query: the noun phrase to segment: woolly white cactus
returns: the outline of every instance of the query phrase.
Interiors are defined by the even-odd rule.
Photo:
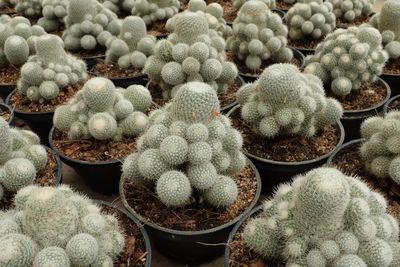
[[[116,88],[110,80],[101,77],[93,78],[86,82],[82,89],[65,105],[58,107],[55,111],[53,121],[55,128],[68,133],[68,137],[73,140],[93,138],[97,140],[109,140],[107,139],[121,140],[124,136],[128,137],[140,135],[148,127],[148,118],[144,113],[150,106],[152,102],[150,93],[145,87],[138,85],[132,85],[126,89]]]
[[[157,21],[166,20],[172,17],[179,12],[180,4],[179,0],[136,0],[131,11],[132,14],[136,16],[142,17],[145,22],[148,26]]]
[[[125,240],[117,219],[112,215],[102,214],[99,207],[91,200],[74,192],[67,186],[63,185],[57,188],[49,187],[28,186],[18,191],[14,201],[15,209],[0,215],[0,265],[17,267],[34,266],[112,266],[113,262],[122,251],[125,245]]]
[[[307,56],[305,60],[305,72],[313,74],[317,76],[330,88],[335,95],[342,96],[348,95],[354,90],[358,90],[363,83],[375,81],[378,75],[382,73],[383,67],[388,58],[387,54],[382,48],[381,43],[382,39],[379,31],[370,26],[362,27],[351,27],[347,29],[337,29],[326,37],[317,47],[314,55]]]
[[[136,0],[100,0],[99,2],[103,3],[104,6],[112,11],[117,14],[125,13],[129,13],[130,14],[132,9],[135,5]]]
[[[42,0],[42,17],[38,21],[38,25],[42,26],[47,32],[55,31],[61,27],[64,23],[64,19],[67,14],[67,10],[70,0]]]
[[[30,100],[35,102],[49,100],[56,98],[62,90],[69,86],[73,86],[80,82],[87,80],[86,64],[82,60],[78,59],[71,55],[66,53],[63,48],[64,44],[61,38],[55,35],[46,34],[38,38],[35,43],[36,55],[29,58],[28,62],[23,65],[21,69],[21,78],[18,83],[18,90],[23,94],[27,96]]]
[[[361,17],[368,17],[373,11],[373,6],[376,0],[326,0],[331,3],[332,3],[333,7],[333,11],[337,18],[340,18],[346,21],[350,22],[355,20]]]
[[[15,7],[16,11],[21,14],[27,17],[33,18],[37,18],[41,17],[42,13],[42,1],[44,0],[18,0]]]
[[[248,1],[239,10],[237,17],[233,23],[233,35],[227,39],[227,48],[232,51],[239,60],[243,60],[248,68],[252,70],[260,69],[263,61],[269,60],[273,62],[289,62],[293,57],[293,51],[287,47],[287,39],[288,29],[283,23],[279,15],[270,11],[266,4],[260,1]]]
[[[276,0],[259,0],[266,4],[270,10],[274,10],[276,7]],[[253,1],[251,0],[232,0],[233,5],[236,9],[240,9],[243,4],[249,1]]]
[[[304,175],[294,178],[292,184],[282,184],[276,191],[273,197],[264,203],[263,211],[259,217],[251,220],[245,227],[243,236],[248,246],[257,253],[269,259],[284,259],[286,266],[309,266],[346,267],[365,266],[395,267],[400,265],[399,225],[395,218],[387,213],[387,204],[383,196],[370,190],[367,185],[356,178],[348,176],[333,168],[317,168]]]
[[[234,202],[238,194],[238,187],[230,176],[240,172],[245,165],[245,158],[241,151],[242,143],[242,138],[239,132],[231,127],[228,118],[219,114],[219,101],[216,93],[208,84],[197,82],[190,82],[182,86],[173,100],[162,110],[157,110],[150,114],[151,126],[138,140],[138,152],[129,155],[123,163],[123,176],[136,183],[155,183],[157,195],[165,205],[174,207],[187,205],[193,189],[197,190],[205,200],[213,206],[226,207]]]

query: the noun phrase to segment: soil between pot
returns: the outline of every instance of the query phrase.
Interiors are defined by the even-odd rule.
[[[98,73],[101,76],[106,78],[111,79],[125,78],[142,76],[143,74],[142,69],[134,68],[131,67],[126,69],[123,69],[118,66],[118,64],[110,63],[105,63],[104,59],[99,59],[97,64],[93,66],[92,70],[94,73]]]
[[[169,208],[162,203],[158,198],[153,187],[149,188],[129,182],[124,177],[122,182],[123,193],[128,204],[134,211],[144,218],[161,227],[174,230],[183,231],[200,231],[214,228],[227,223],[233,220],[242,214],[252,203],[257,194],[257,181],[255,172],[250,165],[246,165],[246,167],[238,174],[232,177],[238,186],[239,190],[239,194],[237,200],[231,205],[223,210],[212,206],[204,201],[202,201],[198,195],[193,194],[188,205],[181,208]]]
[[[288,46],[293,47],[299,49],[315,49],[320,42],[323,41],[324,38],[319,39],[309,38],[305,38],[298,40],[293,40],[289,38],[287,39],[288,43]]]
[[[252,129],[252,126],[243,120],[240,115],[240,108],[236,108],[229,116],[232,122],[233,127],[237,129],[242,133],[243,139],[243,150],[252,155],[265,159],[283,162],[300,162],[317,158],[327,154],[336,147],[340,140],[340,134],[335,127],[331,125],[327,126],[316,133],[312,138],[308,138],[300,136],[283,136],[276,139],[272,140],[255,135]]]
[[[56,186],[57,184],[57,175],[59,166],[55,155],[53,151],[47,150],[48,157],[48,161],[44,169],[41,170],[37,175],[34,181],[35,186],[36,185],[43,186]],[[5,192],[3,199],[0,200],[0,210],[5,210],[9,209],[13,207],[13,200],[15,193]]]
[[[160,37],[168,35],[169,33],[166,29],[166,24],[167,20],[160,20],[154,22],[149,26],[147,26],[147,34],[157,37]]]
[[[294,4],[287,3],[282,0],[277,0],[276,3],[276,8],[279,9],[286,11],[292,7],[293,5]]]
[[[400,58],[396,58],[398,59],[389,59],[386,63],[384,67],[383,72],[385,74],[400,74]]]
[[[217,3],[221,5],[223,9],[223,18],[227,21],[225,22],[231,23],[234,21],[237,15],[238,10],[233,6],[233,1],[231,0],[211,0],[207,1],[208,5],[210,3]]]
[[[18,66],[10,65],[6,67],[0,68],[0,85],[13,85],[17,84],[17,82],[20,76],[20,71],[22,66]]]
[[[337,18],[336,21],[336,28],[347,28],[353,26],[358,26],[360,25],[368,22],[370,18],[370,16],[361,16],[350,22],[342,18]]]

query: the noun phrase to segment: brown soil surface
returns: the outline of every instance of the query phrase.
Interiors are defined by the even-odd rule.
[[[293,40],[288,38],[288,45],[295,48],[306,49],[315,49],[317,46],[323,39],[306,38],[298,40]]]
[[[156,21],[149,26],[147,32],[147,34],[152,35],[156,37],[164,36],[169,34],[165,27],[166,25],[166,20],[159,20],[161,21]]]
[[[400,58],[396,59],[390,59],[387,61],[385,66],[383,70],[383,73],[394,74],[400,74]]]
[[[276,8],[279,9],[280,9],[285,11],[289,9],[294,5],[292,4],[286,3],[282,0],[277,0],[276,3]]]
[[[137,77],[143,75],[142,69],[132,68],[123,69],[118,66],[118,64],[110,63],[105,63],[103,59],[102,61],[101,58],[98,63],[94,66],[92,70],[94,73],[98,73],[100,77],[101,76],[110,79],[120,78]]]
[[[17,82],[20,76],[20,72],[21,66],[19,66],[9,65],[9,66],[1,68],[0,69],[0,85],[16,85]]]
[[[348,21],[343,18],[337,18],[336,21],[336,27],[339,28],[347,28],[353,26],[357,26],[368,22],[370,18],[370,16],[361,16],[350,22]]]
[[[2,107],[4,106],[0,106],[0,115],[5,121],[9,121],[9,120],[11,116],[11,114],[9,110],[5,108]]]
[[[396,110],[400,110],[400,98],[397,98],[397,99],[391,102],[388,107],[388,111]]]

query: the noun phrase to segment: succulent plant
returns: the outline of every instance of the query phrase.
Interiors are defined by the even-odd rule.
[[[42,1],[44,0],[18,0],[16,4],[15,8],[18,13],[31,18],[37,18],[41,17],[42,13]]]
[[[40,140],[38,136],[32,132],[27,130],[23,130],[15,128],[11,128],[5,120],[0,117],[0,140],[1,144],[0,153],[0,199],[4,198],[4,192],[16,192],[23,187],[32,184],[38,172],[46,166],[48,158],[46,149],[40,145]]]
[[[146,25],[150,25],[154,22],[162,20],[166,20],[172,17],[179,12],[180,4],[180,0],[136,0],[131,11],[132,15],[141,17],[145,21]]]
[[[66,28],[63,35],[66,50],[77,50],[81,49],[86,50],[94,50],[100,46],[105,47],[107,40],[113,36],[118,36],[120,32],[121,23],[116,14],[111,11],[95,0],[70,0],[65,19]]]
[[[388,0],[383,3],[381,10],[372,17],[369,22],[373,27],[379,30],[382,36],[382,44],[385,50],[388,54],[390,59],[398,59],[400,56],[400,32],[399,28],[400,22],[400,2],[393,0]]]
[[[14,199],[15,209],[0,215],[0,265],[17,267],[34,266],[113,266],[113,262],[122,251],[125,245],[125,239],[115,216],[103,214],[98,206],[91,200],[82,195],[75,193],[66,184],[59,187],[39,187],[31,185],[18,191]]]
[[[0,15],[0,67],[5,67],[9,65],[21,65],[25,63],[28,59],[29,55],[34,54],[35,50],[34,44],[36,39],[40,36],[46,33],[42,27],[35,25],[31,27],[29,20],[21,16],[11,17],[7,15]]]
[[[325,39],[317,47],[314,55],[307,56],[305,59],[305,72],[317,75],[327,86],[330,86],[331,90],[335,95],[342,96],[348,95],[354,90],[358,90],[364,83],[376,80],[377,76],[381,74],[385,63],[388,58],[387,54],[383,49],[381,43],[382,38],[378,30],[371,27],[351,27],[347,29],[338,29],[327,35]]]
[[[373,5],[375,2],[375,0],[326,0],[331,3],[332,3],[333,7],[333,11],[336,16],[336,18],[340,18],[346,21],[351,22],[361,17],[367,17],[372,14],[373,10]]]
[[[123,20],[120,33],[118,37],[111,37],[107,42],[106,62],[118,63],[119,68],[127,68],[132,67],[142,69],[144,66],[148,56],[152,55],[154,53],[155,41],[156,41],[154,36],[147,35],[145,22],[140,17],[134,16],[129,16]]]
[[[258,0],[264,2],[268,7],[271,11],[272,10],[276,9],[276,0]],[[249,1],[253,1],[251,0],[232,0],[233,5],[236,9],[240,9],[243,4]]]
[[[124,136],[128,137],[140,135],[148,127],[148,118],[144,113],[150,106],[152,102],[150,92],[144,87],[140,85],[134,85],[130,86],[126,89],[116,88],[110,80],[100,77],[96,77],[87,81],[83,87],[68,103],[57,108],[54,115],[53,120],[55,128],[68,133],[68,138],[72,140],[85,139],[93,138],[97,140],[109,140],[107,139],[121,140]]]
[[[288,34],[290,39],[295,40],[306,39],[304,38],[320,39],[322,38],[331,32],[336,28],[336,15],[332,12],[333,8],[331,2],[324,2],[321,0],[307,3],[297,3],[292,7],[288,11],[286,17],[286,22],[288,26],[289,32]]]
[[[20,92],[28,97],[32,102],[40,102],[53,99],[57,97],[61,91],[69,86],[73,86],[88,79],[85,62],[65,52],[63,48],[64,44],[61,38],[55,35],[47,34],[41,36],[36,40],[35,45],[36,55],[30,57],[28,61],[21,67],[21,79],[17,82],[17,87]]]
[[[156,44],[153,56],[149,57],[145,64],[144,71],[149,77],[151,81],[157,83],[163,91],[164,100],[172,98],[181,86],[185,83],[191,81],[198,81],[205,82],[212,86],[218,92],[226,90],[229,83],[235,79],[237,75],[237,68],[233,63],[226,61],[225,54],[225,40],[214,30],[209,28],[206,17],[203,12],[194,12],[188,11],[175,16],[178,16],[173,25],[174,32],[170,34],[167,39],[159,40]]]
[[[279,63],[288,62],[293,58],[293,51],[287,47],[287,39],[288,29],[283,23],[279,15],[270,11],[266,4],[260,1],[248,1],[241,7],[233,24],[233,35],[227,39],[227,48],[233,52],[239,59],[245,61],[246,66],[251,70],[255,70],[260,69],[262,62],[268,60]]]
[[[112,11],[117,14],[124,13],[128,13],[130,14],[132,9],[135,5],[136,0],[100,0],[99,2],[103,3],[104,6]]]
[[[383,196],[378,193],[371,191],[365,183],[354,177],[348,176],[333,168],[318,168],[293,179],[292,183],[280,185],[273,197],[264,203],[261,215],[251,220],[245,227],[243,236],[248,246],[256,252],[266,258],[284,260],[287,266],[315,266],[338,267],[372,266],[391,267],[400,266],[399,224],[395,218],[387,213],[387,203]]]
[[[187,205],[193,190],[197,190],[200,195],[210,204],[217,207],[226,207],[236,200],[238,193],[237,185],[230,176],[239,172],[245,165],[245,158],[241,151],[242,143],[241,134],[230,126],[229,119],[219,113],[220,109],[218,98],[215,90],[207,84],[199,82],[190,82],[183,85],[177,93],[175,98],[162,110],[153,111],[150,115],[151,126],[138,140],[138,150],[126,158],[123,164],[123,176],[132,182],[140,184],[155,183],[157,195],[163,204],[173,207]]]
[[[64,23],[64,19],[66,16],[69,3],[69,0],[42,0],[42,17],[38,21],[38,25],[42,26],[47,32],[55,31],[61,27]]]
[[[293,134],[297,135],[310,136],[314,135],[316,131],[328,125],[336,123],[341,117],[343,113],[340,103],[335,99],[326,97],[321,80],[317,77],[311,74],[302,74],[297,67],[291,64],[274,64],[264,70],[259,79],[252,83],[242,86],[238,91],[236,95],[237,100],[241,107],[241,115],[242,119],[254,127],[254,132],[264,137],[271,138],[286,134]]]
[[[400,139],[400,111],[391,111],[384,116],[386,117],[381,117],[377,116],[366,119],[361,126],[361,135],[363,139],[360,151],[362,157],[365,163],[366,170],[377,177],[382,178],[391,178],[395,183],[400,184],[400,146],[398,142]]]

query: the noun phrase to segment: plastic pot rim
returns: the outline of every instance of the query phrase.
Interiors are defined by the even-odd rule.
[[[17,88],[11,92],[7,97],[6,100],[6,104],[14,108],[15,115],[16,114],[30,115],[35,116],[46,115],[50,115],[54,113],[54,111],[40,112],[28,112],[17,109],[17,107],[13,106],[10,101],[12,96],[15,94],[18,89]]]
[[[390,104],[394,102],[396,100],[400,98],[400,95],[396,95],[398,96],[395,96],[389,99],[385,104],[383,110],[384,114],[387,114],[389,112],[389,108]]]
[[[8,105],[4,103],[0,103],[0,107],[1,107],[9,111],[10,113],[10,117],[7,122],[10,126],[11,121],[12,122],[14,118],[14,109],[13,109]]]
[[[345,148],[352,145],[360,143],[360,145],[363,140],[364,139],[353,139],[355,140],[351,140],[341,145],[335,152],[331,154],[327,161],[327,165],[329,166],[333,165],[332,164],[333,159],[337,156],[339,152],[343,150]]]
[[[63,169],[62,163],[60,158],[58,154],[52,149],[51,148],[44,145],[40,145],[43,146],[46,150],[46,151],[51,153],[54,157],[56,161],[57,167],[56,182],[56,186],[60,185],[62,183]]]

